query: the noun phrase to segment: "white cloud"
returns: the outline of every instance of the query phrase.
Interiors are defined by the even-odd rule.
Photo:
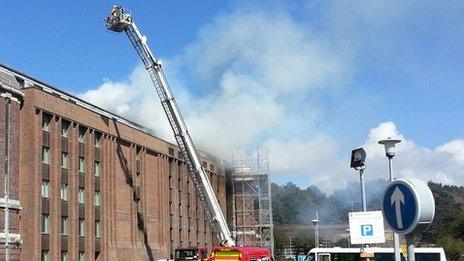
[[[417,145],[411,140],[406,137],[399,131],[394,123],[390,121],[381,123],[377,126],[371,129],[366,140],[362,145],[367,154],[365,176],[366,180],[389,179],[388,164],[383,145],[378,144],[379,140],[391,137],[402,140],[396,146],[396,155],[393,160],[394,178],[417,178],[428,181],[440,182],[446,184],[464,185],[464,175],[462,175],[464,164],[462,157],[464,149],[464,140],[454,140],[435,149],[431,149]],[[349,155],[345,155],[348,150],[344,149],[338,140],[324,136],[320,136],[309,140],[292,139],[288,141],[274,140],[267,141],[265,145],[270,148],[272,170],[278,173],[277,177],[279,181],[290,180],[299,180],[303,185],[315,184],[325,192],[330,193],[337,189],[343,188],[352,181],[358,181],[359,177],[355,171],[349,168]]]
[[[446,153],[450,155],[456,162],[464,165],[464,140],[454,140],[436,148],[436,152],[439,153]]]
[[[376,127],[370,130],[369,134],[368,139],[363,146],[368,153],[370,158],[385,158],[385,153],[384,146],[379,144],[378,145],[378,141],[389,138],[402,140],[396,146],[396,150],[400,153],[412,148],[415,147],[414,142],[408,140],[397,130],[396,126],[393,122],[389,121],[390,122],[385,122],[381,123]]]
[[[364,145],[368,156],[367,167],[366,173],[371,178],[378,178],[380,177],[387,178],[388,174],[387,169],[387,160],[383,146],[376,143],[380,140],[390,137],[401,139],[402,141],[396,145],[397,151],[396,155],[393,159],[394,173],[394,177],[403,177],[408,178],[415,177],[427,181],[431,180],[448,184],[464,185],[464,179],[461,173],[464,166],[463,156],[464,148],[464,140],[455,140],[433,149],[428,148],[417,145],[399,132],[396,126],[393,122],[384,122],[371,130],[368,138]]]

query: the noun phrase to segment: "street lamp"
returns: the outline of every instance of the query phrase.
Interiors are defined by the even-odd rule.
[[[363,174],[365,167],[366,169],[365,161],[366,157],[366,153],[364,149],[361,147],[362,148],[355,149],[352,151],[351,158],[351,162],[350,167],[355,169],[359,171],[360,179],[361,190],[362,206],[362,211],[365,212],[367,211],[366,200],[364,181]],[[369,261],[369,257],[365,260]],[[369,247],[367,244],[365,247]]]
[[[366,212],[366,201],[365,190],[363,174],[365,167],[366,151],[362,148],[357,148],[359,149],[354,149],[351,154],[351,162],[350,167],[356,169],[354,170],[358,170],[360,175],[361,191],[362,204],[363,212]]]
[[[394,181],[394,178],[392,168],[392,160],[395,155],[396,150],[395,147],[396,144],[401,142],[401,140],[397,139],[392,139],[390,136],[389,138],[382,140],[381,140],[377,143],[384,145],[386,157],[388,158],[389,166],[389,172],[390,182]],[[395,261],[400,261],[401,259],[400,255],[399,240],[399,235],[396,233],[394,233],[394,243]]]
[[[311,220],[312,223],[315,227],[314,232],[315,230],[315,247],[319,247],[319,224],[320,222],[318,218],[318,211],[316,210],[315,216],[316,217]]]
[[[395,148],[395,144],[399,143],[402,141],[398,139],[392,139],[390,136],[389,138],[382,140],[381,140],[377,143],[384,145],[385,149],[386,157],[388,158],[389,162],[389,170],[390,180],[391,182],[394,180],[392,172],[392,160],[395,155],[396,150]]]

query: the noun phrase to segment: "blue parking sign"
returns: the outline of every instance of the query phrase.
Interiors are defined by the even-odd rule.
[[[373,236],[373,226],[371,225],[361,225],[361,235],[364,236]]]

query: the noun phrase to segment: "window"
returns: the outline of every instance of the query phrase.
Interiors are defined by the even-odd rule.
[[[95,161],[94,164],[94,175],[98,177],[100,177],[100,162]]]
[[[68,255],[67,251],[62,251],[61,254],[61,261],[67,261],[68,260],[67,255],[68,257],[67,253]]]
[[[329,261],[331,256],[330,253],[319,253],[318,256],[318,260],[325,261]],[[347,256],[346,258],[348,258]]]
[[[79,172],[84,173],[85,169],[85,158],[83,157],[79,157],[79,161],[78,164],[79,168]]]
[[[85,261],[85,252],[79,252],[79,261]]]
[[[315,259],[315,254],[314,253],[310,253],[306,256],[306,260],[309,261],[314,261]]]
[[[67,235],[68,233],[68,217],[66,216],[62,216],[61,219],[61,234],[63,235]]]
[[[79,230],[78,232],[79,236],[84,236],[85,234],[85,219],[79,219],[79,224],[78,228]]]
[[[48,261],[49,259],[49,254],[48,250],[42,250],[41,255],[41,261]]]
[[[41,189],[41,193],[42,197],[47,198],[49,198],[49,182],[44,180],[42,180]]]
[[[42,150],[42,162],[43,164],[47,164],[48,166],[49,162],[49,148],[45,147],[43,147]]]
[[[68,167],[68,154],[69,153],[65,152],[60,153],[62,154],[61,157],[61,167],[65,169],[69,168]]]
[[[42,214],[42,222],[41,227],[42,233],[47,234],[49,233],[49,215],[47,214]]]
[[[97,220],[95,222],[95,238],[101,238],[101,229],[100,222],[101,221]]]
[[[94,146],[96,147],[100,147],[100,141],[102,134],[98,132],[95,131],[94,134]]]
[[[68,131],[70,124],[70,122],[65,120],[62,120],[61,123],[61,135],[62,137],[66,137],[67,139],[68,135]]]
[[[79,129],[79,133],[78,140],[80,143],[84,143],[85,141],[85,137],[87,129],[84,127],[80,126]]]
[[[79,188],[78,195],[78,202],[82,204],[85,204],[85,189],[83,188]]]
[[[60,191],[61,193],[61,199],[67,201],[68,199],[68,185],[64,183],[63,184],[62,182]]]
[[[49,130],[50,124],[52,117],[51,115],[44,113],[43,112],[42,128],[42,130],[48,132]]]
[[[94,194],[94,205],[96,206],[100,206],[100,191],[95,191]]]

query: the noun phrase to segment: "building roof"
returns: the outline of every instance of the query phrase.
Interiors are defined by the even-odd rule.
[[[173,143],[157,137],[152,130],[146,127],[122,117],[109,111],[92,104],[74,95],[59,89],[52,85],[44,82],[0,62],[0,82],[8,86],[19,90],[25,88],[37,88],[87,109],[100,115],[102,115],[145,133],[155,138],[162,140],[175,146],[178,146]],[[219,162],[223,160],[209,153],[199,150],[197,150],[201,157],[209,158]]]
[[[11,74],[10,75],[7,71],[1,70],[0,71],[0,84],[1,84],[8,87],[18,89],[18,90],[20,89],[20,85],[17,81],[15,77]],[[2,63],[1,65],[0,63],[1,67],[3,67]]]
[[[90,103],[83,100],[71,94],[61,90],[50,84],[44,82],[28,75],[16,69],[10,67],[0,62],[0,81],[9,87],[12,87],[18,89],[24,88],[35,87],[69,101],[94,112],[107,117],[111,119],[115,119],[119,122],[139,130],[145,133],[149,134],[153,136],[153,131],[141,125],[108,111]]]

